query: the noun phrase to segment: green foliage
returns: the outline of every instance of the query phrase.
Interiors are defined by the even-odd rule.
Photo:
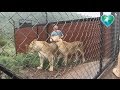
[[[11,57],[1,55],[0,58],[0,64],[4,65],[5,67],[15,72],[19,72],[19,69],[18,68],[20,67],[16,66],[15,66],[14,62],[16,61]]]
[[[5,41],[0,40],[0,46],[2,47],[7,43]]]
[[[4,66],[12,71],[16,72],[14,73],[19,73],[19,70],[27,68],[32,68],[30,67],[35,68],[38,66],[39,66],[39,58],[37,54],[29,55],[31,54],[24,55],[26,54],[17,54],[17,55],[13,57],[11,56],[0,55],[0,64],[4,65]]]
[[[2,35],[0,35],[0,46],[3,47],[7,42],[4,40]]]
[[[20,67],[25,68],[29,67],[30,69],[30,67],[35,68],[38,66],[39,66],[39,57],[36,53],[34,54],[26,54],[28,55],[23,54],[19,54],[15,57],[16,63],[14,63],[18,66],[22,66]]]

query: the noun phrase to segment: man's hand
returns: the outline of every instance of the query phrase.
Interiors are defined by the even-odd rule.
[[[62,39],[64,36],[61,36]]]
[[[50,38],[50,42],[52,42],[54,40]]]

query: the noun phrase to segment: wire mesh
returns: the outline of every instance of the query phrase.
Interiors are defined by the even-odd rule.
[[[91,79],[95,77],[101,69],[105,67],[113,58],[115,54],[113,50],[116,50],[114,45],[116,45],[115,41],[118,38],[114,36],[116,31],[111,31],[114,30],[112,27],[106,28],[104,25],[102,29],[103,34],[101,37],[101,30],[100,13],[98,13],[98,17],[94,17],[86,16],[82,14],[78,14],[75,12],[0,12],[0,64],[4,65],[4,66],[23,78],[32,79]],[[52,30],[53,32],[53,26],[54,24],[58,26],[58,30],[61,30],[64,35],[64,37],[57,42],[52,42],[50,41],[51,35]],[[102,45],[102,54],[103,52],[102,61],[102,68],[100,67],[101,51],[101,39],[103,40]],[[85,62],[83,62],[84,57],[85,58]]]

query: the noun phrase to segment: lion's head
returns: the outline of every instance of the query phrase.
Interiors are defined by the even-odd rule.
[[[36,50],[36,43],[37,39],[35,39],[29,44],[28,49],[28,53],[32,53],[31,54],[35,52]]]

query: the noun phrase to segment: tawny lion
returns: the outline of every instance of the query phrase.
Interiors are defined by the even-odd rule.
[[[62,39],[58,39],[60,40],[56,41],[56,43],[58,46],[59,50],[63,56],[64,57],[65,65],[67,65],[68,57],[69,54],[72,54],[70,55],[75,54],[77,58],[78,56],[77,50],[78,51],[82,54],[82,61],[85,62],[84,54],[83,47],[83,43],[79,41],[69,42],[63,41]]]
[[[53,66],[56,55],[57,49],[58,51],[58,46],[54,43],[50,43],[50,44],[45,41],[37,41],[35,38],[30,44],[28,48],[28,52],[32,53],[36,51],[38,52],[40,59],[40,66],[36,68],[38,69],[42,69],[43,67],[43,63],[45,58],[47,58],[50,64],[50,66],[49,71],[53,71]]]

